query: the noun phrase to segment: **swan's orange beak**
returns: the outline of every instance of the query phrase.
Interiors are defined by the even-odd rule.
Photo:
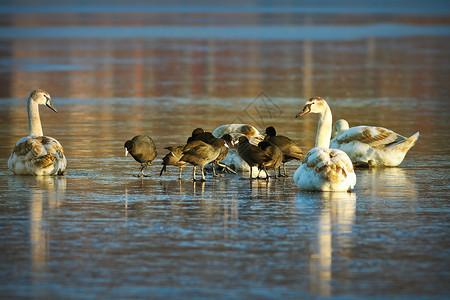
[[[303,110],[296,115],[295,118],[297,118],[304,115],[308,114],[311,110],[311,104],[307,104],[303,109]]]

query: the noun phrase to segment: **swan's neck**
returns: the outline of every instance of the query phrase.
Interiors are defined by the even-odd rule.
[[[315,147],[322,147],[329,148],[330,144],[331,135],[332,129],[332,117],[331,110],[328,106],[326,110],[321,113],[320,112],[320,116],[316,138]]]
[[[41,123],[39,113],[38,103],[37,103],[30,98],[29,97],[27,106],[28,112],[28,123],[29,135],[32,136],[41,136],[43,135]]]

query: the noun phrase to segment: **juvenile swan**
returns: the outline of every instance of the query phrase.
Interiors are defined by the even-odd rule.
[[[294,181],[299,188],[306,191],[349,191],[353,189],[356,183],[356,176],[353,169],[353,165],[350,159],[346,153],[337,149],[329,149],[332,125],[332,117],[331,110],[326,101],[320,97],[314,97],[309,99],[301,112],[296,115],[296,118],[311,113],[315,113],[320,115],[316,137],[315,148],[309,150],[300,166],[296,171],[294,175]]]
[[[358,126],[350,128],[347,120],[339,119],[333,127],[333,133],[330,147],[342,150],[347,153],[355,166],[372,167],[389,167],[398,166],[403,160],[406,154],[415,144],[419,136],[419,132],[407,138],[396,133],[391,130],[382,127],[368,126]]]
[[[52,105],[50,95],[45,91],[41,89],[37,89],[30,94],[27,105],[28,117],[28,123],[29,135],[20,139],[16,144],[8,161],[8,168],[14,173],[20,175],[64,175],[67,162],[64,153],[63,148],[57,140],[51,137],[43,136],[42,128],[39,113],[39,105],[45,105],[55,112],[58,112]]]

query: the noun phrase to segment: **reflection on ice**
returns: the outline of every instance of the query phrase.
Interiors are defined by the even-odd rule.
[[[17,175],[15,176],[8,176],[8,187],[12,190],[19,192],[25,192],[31,196],[38,192],[42,193],[45,200],[49,207],[54,207],[58,206],[62,204],[61,202],[64,198],[66,187],[66,176],[23,176]],[[19,195],[20,193],[16,193]]]
[[[34,289],[38,290],[41,282],[45,280],[44,275],[46,271],[47,267],[49,247],[49,232],[48,223],[46,219],[46,210],[55,208],[61,205],[65,195],[66,183],[66,178],[63,176],[9,176],[8,183],[10,189],[18,191],[27,191],[24,195],[28,194],[30,198],[30,210],[29,221],[30,227],[29,234],[30,246],[31,268],[32,272],[31,277]],[[15,199],[19,201],[22,199]]]
[[[33,284],[37,286],[42,279],[41,276],[45,271],[47,263],[48,253],[48,230],[46,227],[45,217],[43,211],[43,196],[41,190],[36,190],[31,193],[30,216],[30,239],[31,253],[32,275]]]
[[[352,244],[352,233],[356,209],[356,193],[341,193],[337,192],[321,193],[307,193],[301,192],[296,195],[296,201],[300,208],[305,207],[311,209],[318,210],[317,231],[317,237],[316,242],[312,244],[310,259],[310,291],[313,295],[322,296],[330,296],[332,293],[331,289],[333,252],[345,253],[345,249],[350,248]]]
[[[402,198],[407,199],[410,201],[416,201],[418,198],[417,184],[409,179],[407,171],[403,168],[399,167],[393,168],[384,168],[362,169],[357,169],[357,175],[358,185],[362,192],[370,194],[371,198],[379,199],[388,198]]]

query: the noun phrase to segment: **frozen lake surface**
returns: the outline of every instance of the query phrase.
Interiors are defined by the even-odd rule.
[[[340,6],[324,0],[303,6],[284,0],[279,7],[243,5],[232,2],[225,7],[205,5],[201,0],[193,6],[148,6],[143,1],[120,6],[100,1],[94,5],[70,6],[48,1],[42,6],[22,6],[18,3],[0,8],[0,230],[0,294],[2,298],[73,299],[81,298],[222,299],[308,299],[326,297],[334,299],[448,299],[450,295],[450,188],[449,181],[450,159],[450,12],[446,1],[385,3],[377,8],[364,1],[358,6],[347,0]],[[228,174],[214,182],[191,182],[191,167],[186,167],[182,179],[177,181],[177,167],[158,177],[166,146],[183,144],[194,128],[201,127],[210,131],[223,124],[239,122],[252,124],[262,131],[272,124],[279,133],[299,141],[306,151],[313,147],[318,117],[294,118],[310,96],[323,96],[331,106],[334,119],[345,118],[352,125],[378,125],[408,136],[420,130],[420,138],[399,167],[380,169],[356,169],[357,184],[353,193],[307,193],[299,190],[291,178],[299,163],[288,163],[289,177],[268,182],[239,180],[249,174]],[[66,177],[12,176],[6,165],[15,142],[27,134],[26,97],[37,87],[50,92],[57,114],[41,106],[44,134],[59,139],[69,160]],[[135,178],[140,165],[124,154],[123,143],[137,134],[151,135],[157,145],[158,157],[146,172],[150,178]]]

